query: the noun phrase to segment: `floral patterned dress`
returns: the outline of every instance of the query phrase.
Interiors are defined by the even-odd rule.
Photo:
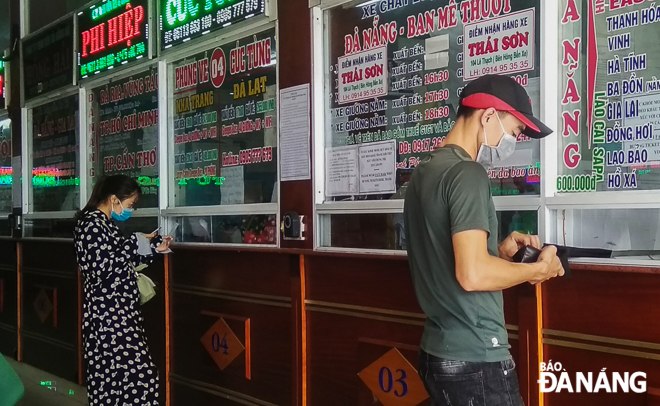
[[[153,256],[138,255],[138,240],[135,234],[125,239],[116,224],[98,209],[85,214],[79,221],[74,232],[74,238],[78,264],[84,277],[84,297],[82,326],[83,340],[83,351],[86,363],[88,400],[90,405],[135,406],[158,406],[158,371],[152,360],[146,341],[140,307],[140,297],[135,266],[152,263]],[[158,237],[151,241],[152,252],[155,253],[155,247],[163,241]]]

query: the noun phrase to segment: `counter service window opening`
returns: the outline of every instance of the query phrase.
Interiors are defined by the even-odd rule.
[[[78,95],[76,94],[64,98],[48,102],[28,110],[26,150],[28,154],[28,168],[24,173],[28,172],[28,204],[24,232],[26,237],[57,237],[70,238],[73,227],[73,215],[80,206],[80,186],[81,176],[79,162],[79,146],[80,140]]]
[[[276,244],[277,183],[278,179],[277,148],[277,62],[275,29],[261,30],[251,35],[220,45],[201,46],[201,51],[174,61],[169,67],[170,137],[169,165],[172,169],[170,182],[169,211],[178,215],[172,218],[179,236],[183,241],[252,244]]]
[[[402,211],[406,184],[418,164],[443,143],[444,139],[455,123],[460,92],[469,81],[487,74],[509,75],[526,88],[534,111],[540,111],[541,92],[540,61],[541,9],[539,0],[482,1],[482,7],[472,7],[471,2],[400,2],[377,1],[361,3],[355,2],[323,10],[323,27],[314,33],[323,37],[323,66],[329,67],[323,84],[323,102],[324,122],[322,134],[316,134],[317,146],[323,148],[323,173],[316,173],[318,190],[323,197],[317,208],[322,217],[319,245],[323,247],[364,248],[402,250]],[[540,196],[541,182],[540,141],[520,135],[514,155],[499,166],[488,170],[494,196]],[[362,225],[381,230],[371,238],[352,228]],[[364,211],[359,215],[350,214],[351,209]]]

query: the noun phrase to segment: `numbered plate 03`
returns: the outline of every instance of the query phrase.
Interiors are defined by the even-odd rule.
[[[381,403],[385,406],[415,406],[428,398],[428,395],[416,370],[400,352],[395,348],[392,349],[359,373],[357,374]]]

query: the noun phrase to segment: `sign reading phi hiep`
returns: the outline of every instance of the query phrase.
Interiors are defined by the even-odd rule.
[[[128,63],[148,55],[148,0],[106,0],[78,13],[79,46],[78,59],[80,77],[84,78]]]

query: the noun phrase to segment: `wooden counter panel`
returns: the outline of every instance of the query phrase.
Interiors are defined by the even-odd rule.
[[[12,240],[6,240],[2,239],[0,242],[0,266],[4,265],[15,268],[17,263],[16,260],[17,251],[16,250],[16,242]]]
[[[614,371],[622,375],[627,371],[631,374],[638,371],[646,373],[647,388],[660,386],[660,363],[655,360],[648,360],[617,355],[571,348],[558,347],[553,345],[544,345],[545,361],[561,362],[562,366],[569,374],[574,391],[577,383],[576,372],[582,372],[586,376],[588,372],[593,372],[593,383],[595,387],[600,371],[605,367],[610,386]],[[627,393],[608,393],[601,389],[598,393],[568,393],[565,389],[560,393],[545,393],[545,406],[583,406],[587,405],[610,406],[647,406],[647,394]],[[558,380],[560,375],[556,374]]]
[[[17,276],[16,245],[14,241],[8,241],[0,240],[0,353],[7,355],[16,356],[17,344],[18,346],[17,325],[18,316],[17,309]]]
[[[351,258],[311,256],[307,259],[307,273],[306,296],[308,300],[336,303],[385,309],[422,314],[414,292],[411,276],[407,262],[382,259]]]
[[[166,337],[165,314],[165,291],[164,268],[164,261],[162,256],[157,256],[153,264],[146,268],[145,273],[156,285],[155,290],[156,296],[142,306],[141,309],[144,320],[143,324],[147,341],[152,358],[159,372],[159,378],[160,384],[159,391],[161,400],[165,400],[166,390],[166,376],[165,372],[166,352],[166,348],[165,341]]]
[[[514,288],[507,289],[503,291],[503,296],[504,310],[505,320],[506,324],[511,325],[517,326],[519,324],[518,313],[518,300],[519,292],[518,287],[512,287]]]
[[[198,250],[194,248],[177,247],[176,254],[172,255],[173,269],[171,276],[173,284],[193,286],[239,292],[248,292],[256,294],[286,296],[290,296],[291,288],[289,277],[289,268],[292,264],[297,267],[299,260],[299,255],[283,255],[275,253],[241,252]]]
[[[242,406],[247,404],[241,401],[227,399],[227,394],[220,391],[217,388],[197,385],[191,382],[181,383],[173,379],[171,385],[171,405],[175,406],[179,405],[183,406],[202,405]]]
[[[249,296],[224,297],[209,297],[209,291],[182,291],[173,284],[171,300],[171,373],[202,385],[216,385],[252,398],[280,405],[292,405],[293,355],[292,320],[290,302],[283,299],[256,299]],[[222,318],[245,349],[222,370],[212,357],[214,338],[206,333]],[[208,393],[198,389],[186,390],[190,397],[178,397],[179,388],[174,391],[173,406],[224,404],[221,397],[209,397]],[[218,354],[223,351],[222,332],[215,343]],[[227,337],[228,352],[234,351],[239,345]],[[245,358],[248,353],[250,362]]]
[[[23,333],[22,338],[22,344],[23,362],[55,376],[60,377],[72,382],[78,382],[78,352],[76,347],[72,345],[63,346],[59,344],[55,345],[49,338],[44,339],[40,338],[33,338],[34,336]]]
[[[22,331],[21,329],[23,361],[33,366],[75,382],[78,380],[78,294],[77,273],[75,269],[68,273],[43,269],[38,269],[23,267],[22,272]]]
[[[74,245],[73,241],[58,241],[48,242],[40,240],[39,241],[21,240],[22,250],[22,266],[28,268],[45,269],[64,272],[72,272],[75,274],[77,267]]]
[[[657,297],[660,290],[660,279],[658,275],[625,273],[580,271],[574,273],[570,279],[557,278],[543,284],[544,329],[548,329],[656,343],[660,343],[660,323],[651,322],[660,315],[660,302]]]
[[[414,368],[418,368],[418,349],[423,327],[342,315],[332,314],[319,311],[307,311],[307,346],[308,350],[307,361],[307,404],[317,406],[356,405],[369,405],[376,404],[370,391],[357,374],[387,352],[399,344],[398,349]]]

